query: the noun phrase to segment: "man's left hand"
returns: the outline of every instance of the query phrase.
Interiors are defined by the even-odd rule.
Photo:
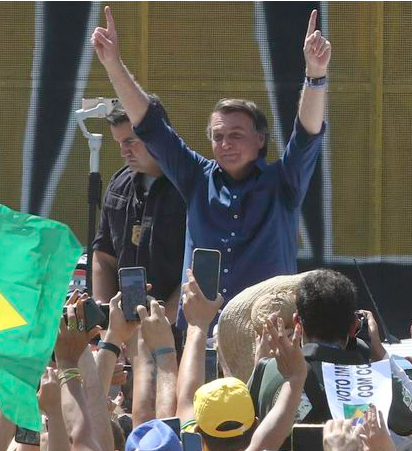
[[[306,63],[306,74],[308,77],[319,78],[326,75],[327,70],[331,56],[331,44],[327,39],[323,37],[320,30],[316,30],[316,23],[318,14],[317,10],[313,10],[310,17],[303,50]]]

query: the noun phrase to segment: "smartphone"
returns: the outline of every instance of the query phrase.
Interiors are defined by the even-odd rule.
[[[172,417],[170,418],[165,418],[161,419],[162,422],[166,424],[174,431],[178,438],[179,436],[180,438],[180,428],[181,430],[180,419],[177,417]]]
[[[319,450],[323,450],[323,424],[316,425],[314,424],[295,424],[292,429],[291,439],[292,449],[294,451]]]
[[[89,298],[85,300],[83,304],[84,312],[85,329],[87,332],[94,328],[95,326],[99,325],[105,330],[107,330],[109,322],[109,304],[102,304],[98,305],[93,298],[89,297]],[[64,306],[63,313],[64,318],[67,325],[67,306]]]
[[[88,332],[95,327],[99,325],[103,327],[106,323],[106,317],[99,305],[95,302],[93,298],[89,297],[89,298],[85,300],[83,304],[84,314],[85,328],[86,332]]]
[[[214,301],[217,297],[219,286],[220,270],[221,254],[219,250],[211,249],[205,249],[197,248],[193,250],[192,266],[193,274],[201,290],[207,299]]]
[[[205,376],[206,382],[206,383],[210,382],[218,378],[218,369],[217,350],[213,348],[206,348]]]
[[[15,439],[15,441],[18,443],[31,445],[38,446],[40,445],[40,433],[38,432],[16,426]]]
[[[200,434],[196,433],[185,432],[181,434],[182,443],[183,447],[183,451],[202,451],[202,438]]]
[[[98,324],[105,330],[107,330],[109,323],[110,305],[110,304],[106,303],[108,304],[100,304],[99,306],[103,313],[105,317],[104,324]]]
[[[135,321],[139,320],[136,308],[138,305],[142,305],[147,309],[147,302],[146,298],[147,294],[146,283],[146,271],[144,267],[130,267],[128,268],[120,268],[118,273],[119,275],[119,286],[122,293],[121,305],[123,312],[126,321]]]

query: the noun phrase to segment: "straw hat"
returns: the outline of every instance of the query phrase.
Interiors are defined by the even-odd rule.
[[[298,274],[277,276],[259,283],[244,290],[232,299],[225,307],[220,316],[218,326],[218,338],[219,350],[226,362],[233,376],[247,382],[253,370],[254,365],[255,343],[256,337],[261,334],[264,321],[271,313],[276,312],[284,320],[286,329],[293,327],[293,314],[295,310],[295,290],[300,280],[310,272],[305,272]]]

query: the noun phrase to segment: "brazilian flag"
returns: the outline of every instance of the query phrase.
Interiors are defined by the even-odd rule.
[[[54,348],[68,284],[82,250],[81,245],[68,226],[55,221],[14,211],[0,204],[0,409],[9,420],[21,427],[33,430],[40,430],[41,425],[36,392],[41,375],[49,361]]]

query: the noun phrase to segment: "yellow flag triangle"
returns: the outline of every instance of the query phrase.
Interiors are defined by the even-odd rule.
[[[26,325],[27,322],[16,310],[4,296],[0,291],[0,331],[20,326]]]

